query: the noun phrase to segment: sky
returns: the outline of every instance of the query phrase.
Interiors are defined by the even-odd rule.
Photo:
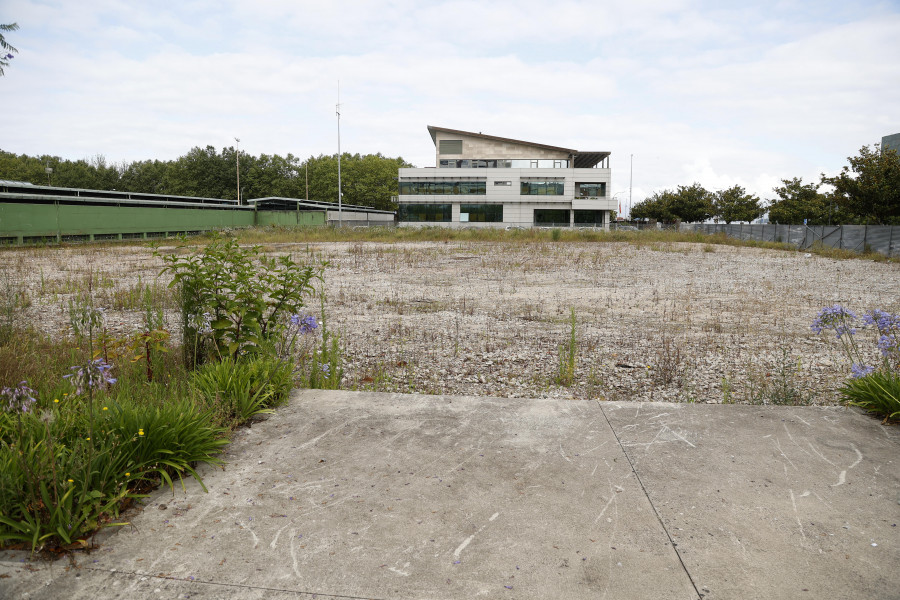
[[[18,51],[0,81],[0,149],[19,154],[56,156],[74,160],[102,155],[109,162],[177,158],[196,146],[229,147],[239,138],[241,151],[307,157],[338,152],[336,104],[340,102],[340,147],[343,152],[400,156],[417,166],[434,166],[435,154],[427,124],[583,150],[611,152],[612,190],[619,200],[637,202],[654,192],[696,182],[713,191],[739,185],[766,200],[785,177],[817,182],[821,173],[836,174],[858,150],[900,130],[900,2],[894,0],[703,1],[699,0],[555,1],[383,0],[351,1],[113,0],[1,0],[0,23],[18,23],[20,29],[4,36]]]

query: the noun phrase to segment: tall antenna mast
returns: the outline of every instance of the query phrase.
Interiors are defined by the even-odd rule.
[[[342,197],[341,174],[341,159],[340,136],[340,83],[338,80],[338,102],[336,105],[337,125],[338,139],[338,198],[339,220],[339,226],[343,227],[342,212]]]

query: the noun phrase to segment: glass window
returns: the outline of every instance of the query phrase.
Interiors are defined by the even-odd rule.
[[[458,181],[430,180],[422,181],[411,180],[400,182],[400,195],[447,195],[470,194],[482,195],[486,194],[486,181]]]
[[[564,195],[564,181],[521,181],[520,195]]]
[[[398,208],[398,217],[400,221],[407,222],[450,222],[452,218],[452,209],[450,204],[403,204],[401,203]]]
[[[503,208],[502,204],[461,204],[460,209],[461,215],[467,213],[469,222],[503,222]]]
[[[582,183],[576,183],[576,195],[579,197],[606,197],[606,182],[584,182]]]
[[[565,227],[569,226],[569,210],[553,209],[534,209],[534,225],[539,226],[544,226]]]
[[[575,210],[574,215],[574,224],[591,225],[603,225],[603,211],[593,210]]]
[[[511,186],[512,182],[510,181],[494,181],[494,186]]]

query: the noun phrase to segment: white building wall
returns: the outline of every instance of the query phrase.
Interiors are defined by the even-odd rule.
[[[575,169],[571,168],[502,169],[480,168],[453,168],[449,169],[429,168],[408,168],[399,170],[399,181],[418,180],[478,180],[486,182],[486,193],[482,195],[399,195],[398,202],[402,204],[452,204],[452,222],[440,224],[447,226],[531,226],[534,222],[534,209],[591,210],[611,211],[617,209],[611,194],[610,168]],[[498,203],[503,204],[503,223],[460,223],[460,204],[477,204]],[[523,179],[539,180],[562,179],[564,183],[564,194],[559,196],[520,195],[520,184]],[[575,182],[605,182],[607,195],[601,198],[575,199]],[[428,222],[401,222],[401,225],[428,225]],[[510,185],[495,185],[499,181],[509,181]],[[574,217],[574,212],[570,212],[570,224]],[[608,223],[608,214],[604,220]]]

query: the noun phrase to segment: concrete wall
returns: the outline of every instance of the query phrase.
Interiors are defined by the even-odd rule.
[[[531,145],[495,141],[459,134],[437,131],[435,138],[436,161],[434,166],[439,166],[439,159],[569,159],[569,153],[536,147]],[[462,140],[462,154],[440,154],[440,140]]]

